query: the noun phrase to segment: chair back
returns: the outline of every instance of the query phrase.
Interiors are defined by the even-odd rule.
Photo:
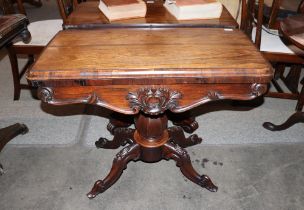
[[[280,20],[281,20],[291,15],[295,15],[298,13],[304,13],[304,0],[300,1],[297,11],[291,10],[289,9],[291,8],[286,9],[282,9],[281,6],[285,5],[284,4],[283,0],[273,0],[271,7],[268,10],[264,11],[264,16],[265,14],[268,18],[268,22],[264,23],[268,25],[266,26],[271,29],[278,29]],[[287,3],[290,1],[290,4],[295,3],[291,0],[286,0],[285,0],[285,4],[289,4]]]
[[[251,40],[252,34],[252,30],[255,25],[256,28],[255,40],[254,42],[257,48],[260,49],[261,41],[261,34],[262,30],[263,18],[264,0],[242,0],[242,7],[241,26],[241,30],[243,30],[248,36]],[[257,3],[257,17],[255,8]]]
[[[304,0],[302,0],[298,8],[298,13],[304,14]]]
[[[0,14],[4,15],[13,14],[15,13],[14,7],[13,6],[11,0],[0,0]]]
[[[78,3],[78,1],[76,0],[57,0],[57,2],[60,14],[62,18],[64,23],[65,23],[68,17],[73,11]]]

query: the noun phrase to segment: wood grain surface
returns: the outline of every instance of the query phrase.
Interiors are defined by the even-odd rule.
[[[147,29],[143,30],[135,29],[78,30],[71,30],[61,31],[51,42],[35,64],[28,75],[29,80],[50,80],[87,79],[108,81],[113,80],[130,83],[143,84],[151,79],[160,83],[173,84],[177,82],[186,83],[205,83],[268,82],[272,74],[272,69],[246,36],[239,30],[228,31],[215,28],[203,29]]]

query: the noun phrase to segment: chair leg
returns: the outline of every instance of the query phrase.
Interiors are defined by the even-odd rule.
[[[14,85],[14,100],[19,100],[20,96],[21,87],[20,82],[20,78],[18,64],[17,56],[12,47],[13,46],[8,46],[10,47],[7,47],[9,57],[11,65],[12,72]]]
[[[293,93],[299,93],[298,89],[298,85],[300,80],[300,76],[302,67],[302,65],[292,65],[290,71],[286,77],[285,78],[283,77],[282,79],[288,89]]]
[[[302,111],[304,104],[304,77],[302,81],[303,82],[301,82],[303,86],[302,87],[301,92],[299,96],[296,108],[296,111]]]

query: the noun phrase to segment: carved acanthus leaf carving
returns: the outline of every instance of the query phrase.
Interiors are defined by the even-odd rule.
[[[178,100],[183,96],[177,91],[172,91],[166,88],[141,88],[135,93],[130,93],[127,95],[127,99],[129,102],[131,108],[136,112],[142,111],[147,114],[153,115],[157,115],[162,113],[167,110],[174,110],[178,105]]]

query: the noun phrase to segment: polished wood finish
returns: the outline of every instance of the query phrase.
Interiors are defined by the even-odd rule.
[[[98,8],[99,1],[89,1],[78,3],[72,0],[57,0],[58,6],[60,10],[61,17],[62,17],[64,22],[63,26],[65,29],[76,28],[89,28],[112,27],[181,27],[220,27],[237,28],[238,24],[225,7],[224,6],[223,11],[221,17],[217,19],[209,19],[195,20],[179,21],[174,18],[163,6],[163,0],[148,1],[154,3],[147,3],[147,13],[145,18],[134,18],[130,19],[120,20],[109,22],[109,21]]]
[[[39,96],[41,100],[49,104],[60,105],[78,103],[92,104],[104,107],[116,112],[133,116],[135,129],[129,128],[131,123],[127,120],[111,119],[107,129],[115,136],[112,141],[102,138],[95,143],[98,148],[111,149],[126,145],[114,158],[113,165],[105,179],[98,180],[88,194],[88,198],[93,198],[98,194],[103,192],[115,183],[131,160],[141,160],[147,162],[155,162],[164,159],[171,159],[175,160],[182,173],[190,180],[200,186],[214,192],[218,189],[206,175],[199,175],[193,168],[189,155],[183,148],[201,143],[202,139],[195,134],[186,138],[182,128],[191,132],[198,128],[198,124],[186,114],[175,118],[171,116],[177,113],[183,113],[193,108],[211,101],[226,99],[249,100],[262,95],[267,91],[267,84],[273,76],[273,70],[242,31],[217,28],[170,28],[162,29],[158,28],[142,29],[132,29],[67,30],[59,32],[44,51],[27,75],[29,82],[33,85],[39,87]],[[168,127],[168,119],[172,119],[177,126]]]
[[[304,49],[304,14],[296,16],[286,18],[286,19],[281,22],[280,31],[288,41],[296,46],[297,47],[292,49],[294,49],[296,53],[300,53],[298,54],[303,57],[304,55],[303,51]],[[273,131],[279,131],[284,130],[299,122],[304,122],[304,114],[302,111],[304,104],[304,77],[302,80],[302,89],[298,97],[298,102],[296,108],[297,112],[290,117],[287,121],[280,125],[273,125],[275,124],[268,122],[266,122],[262,125],[267,129]]]

